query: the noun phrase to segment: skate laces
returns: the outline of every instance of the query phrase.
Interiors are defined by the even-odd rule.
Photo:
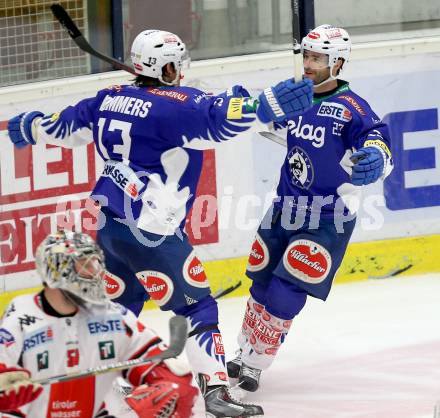
[[[235,394],[231,391],[232,388],[228,386],[226,386],[225,389],[230,399],[237,404],[243,406],[250,406],[254,407],[257,406],[257,405],[250,403],[243,402],[241,399],[237,398]]]
[[[249,377],[257,381],[259,380],[261,374],[261,370],[247,366],[244,364],[242,364],[241,370],[240,372],[241,376]]]
[[[242,351],[243,350],[239,349],[236,352],[236,356],[235,358],[231,360],[231,362],[241,365],[242,361]]]

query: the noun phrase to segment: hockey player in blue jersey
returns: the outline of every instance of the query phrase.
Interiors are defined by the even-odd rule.
[[[139,314],[146,297],[152,298],[163,310],[171,310],[188,318],[190,332],[186,349],[189,361],[204,396],[207,415],[211,417],[245,417],[263,414],[262,407],[240,403],[230,397],[223,345],[218,325],[217,304],[210,294],[209,284],[202,265],[182,231],[186,216],[193,203],[202,165],[203,152],[186,147],[187,143],[196,138],[220,142],[231,138],[248,129],[257,116],[263,120],[276,120],[282,115],[289,119],[311,107],[313,89],[311,82],[287,80],[270,89],[257,107],[258,101],[249,97],[243,87],[237,86],[218,96],[210,96],[197,89],[180,86],[180,74],[187,51],[183,42],[174,34],[156,30],[147,30],[138,35],[133,43],[131,57],[137,75],[134,84],[115,87],[99,91],[95,97],[86,99],[57,113],[46,116],[39,112],[21,114],[9,121],[8,129],[11,140],[19,147],[40,142],[65,147],[73,147],[94,141],[98,152],[105,162],[104,170],[92,193],[92,198],[100,203],[102,213],[96,238],[104,253],[110,278],[120,283],[125,292],[115,300]]]
[[[301,42],[305,77],[314,82],[313,107],[303,114],[280,122],[287,130],[287,154],[282,168],[275,201],[265,216],[259,228],[248,259],[247,274],[252,283],[242,326],[238,338],[239,348],[236,358],[227,363],[229,377],[239,378],[239,387],[252,392],[258,389],[261,371],[271,365],[292,324],[292,320],[303,308],[309,296],[325,300],[329,293],[333,279],[341,263],[355,224],[355,214],[361,187],[386,177],[393,170],[387,127],[372,110],[366,101],[351,90],[348,83],[339,78],[350,56],[351,42],[348,33],[343,29],[323,24],[311,31]]]

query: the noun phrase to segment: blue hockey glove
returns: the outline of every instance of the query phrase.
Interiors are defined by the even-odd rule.
[[[257,111],[257,116],[263,123],[274,122],[281,122],[298,115],[309,109],[313,103],[313,82],[307,78],[296,83],[291,79],[278,83],[275,87],[267,88],[259,95],[259,105]]]
[[[232,96],[237,97],[250,97],[250,95],[247,89],[240,85],[234,85],[232,88],[228,89],[227,93],[228,93],[232,92]]]
[[[226,91],[218,95],[218,97],[230,98],[231,97],[250,97],[249,93],[243,86],[239,85],[234,85],[226,90]]]
[[[358,186],[365,185],[372,183],[379,179],[382,175],[384,171],[384,165],[385,161],[383,152],[377,148],[368,146],[361,148],[350,157],[350,159],[354,164],[351,178],[353,184]]]
[[[22,148],[30,144],[32,145],[36,144],[36,142],[32,135],[32,131],[31,127],[33,120],[37,117],[41,117],[45,115],[38,111],[33,111],[26,113],[22,113],[16,116],[8,121],[8,130],[9,138],[17,148]]]

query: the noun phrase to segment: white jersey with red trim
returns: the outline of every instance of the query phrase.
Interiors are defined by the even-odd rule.
[[[40,294],[20,296],[13,299],[5,312],[0,325],[0,362],[9,365],[18,365],[29,370],[33,379],[40,379],[62,374],[66,374],[143,356],[148,352],[156,351],[161,341],[157,335],[137,320],[134,314],[118,304],[111,302],[105,307],[93,306],[89,309],[79,308],[76,314],[67,318],[48,315],[43,308]],[[115,372],[45,386],[43,392],[35,401],[21,408],[25,416],[35,418],[90,418],[95,416],[102,407],[105,396],[112,390],[112,382],[121,372]],[[4,417],[15,416],[4,413]],[[133,381],[134,386],[141,382]]]

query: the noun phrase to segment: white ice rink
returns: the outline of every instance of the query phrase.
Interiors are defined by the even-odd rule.
[[[334,286],[327,302],[321,302],[310,298],[301,314],[295,319],[290,333],[272,367],[263,373],[259,392],[248,396],[246,400],[260,403],[264,408],[266,417],[275,418],[432,418],[435,403],[440,399],[440,274],[431,274],[417,277],[387,279]],[[220,300],[220,324],[224,339],[227,356],[231,357],[236,348],[235,337],[241,323],[246,298]],[[157,311],[147,311],[142,318],[163,335],[167,336],[166,328],[168,314]],[[199,401],[195,414],[197,418],[204,417],[203,406]]]

